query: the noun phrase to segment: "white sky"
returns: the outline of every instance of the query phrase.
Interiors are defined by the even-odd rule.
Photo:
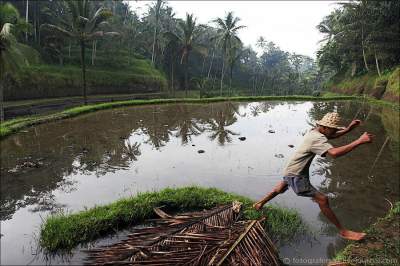
[[[224,17],[227,12],[233,11],[235,16],[241,17],[240,25],[248,26],[239,31],[239,36],[245,45],[251,45],[256,50],[255,44],[257,39],[262,36],[268,41],[272,41],[279,46],[282,50],[310,56],[315,58],[315,54],[319,46],[318,41],[322,39],[322,35],[316,30],[316,25],[338,5],[336,1],[180,1],[177,0],[166,3],[174,9],[176,18],[185,18],[186,12],[194,14],[198,22],[204,24],[209,24],[210,21],[218,17]],[[130,6],[140,14],[147,12],[147,5],[155,1],[145,1],[129,1]]]

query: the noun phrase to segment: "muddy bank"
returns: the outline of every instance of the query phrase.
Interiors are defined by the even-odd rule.
[[[367,237],[363,242],[348,245],[343,251],[336,256],[336,261],[346,263],[343,265],[399,265],[400,251],[399,247],[400,245],[400,202],[397,202],[385,217],[378,220],[375,224],[371,225],[367,231]],[[388,204],[392,204],[389,201]]]
[[[395,103],[399,103],[400,89],[400,66],[391,71],[386,73],[379,77],[376,73],[369,73],[364,75],[353,77],[347,77],[344,75],[339,74],[332,78],[326,85],[326,89],[331,92],[349,95],[360,95],[364,94],[371,97]]]

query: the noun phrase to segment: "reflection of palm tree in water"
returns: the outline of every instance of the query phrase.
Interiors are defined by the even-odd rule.
[[[141,154],[140,150],[139,149],[141,144],[137,142],[133,143],[133,144],[128,140],[125,144],[125,145],[122,149],[122,158],[127,158],[131,161],[137,161],[137,156],[140,156]]]
[[[254,117],[258,116],[261,112],[262,111],[260,105],[252,105],[250,108],[252,116]]]
[[[148,138],[144,143],[151,144],[157,149],[166,145],[166,143],[170,140],[170,136],[172,135],[170,123],[171,122],[171,117],[166,116],[165,112],[160,113],[158,109],[153,109],[152,119],[144,119],[142,123],[144,124],[140,127],[142,131]]]
[[[226,142],[230,143],[232,140],[231,136],[239,134],[226,128],[227,127],[233,125],[237,121],[237,117],[235,115],[235,111],[230,105],[226,105],[224,109],[216,111],[215,117],[208,120],[207,122],[209,126],[208,131],[214,132],[208,137],[212,140],[218,139],[218,143],[223,146]]]
[[[187,106],[181,105],[179,108],[178,112],[179,118],[176,123],[177,132],[174,136],[181,138],[182,142],[182,144],[187,144],[189,140],[191,140],[191,135],[197,136],[201,134],[204,130],[199,124],[199,122],[195,119],[193,117],[192,113],[188,111],[188,110]]]

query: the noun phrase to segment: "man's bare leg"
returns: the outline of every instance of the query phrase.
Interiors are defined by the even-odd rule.
[[[264,204],[265,204],[279,194],[283,193],[288,189],[288,185],[286,182],[282,181],[281,180],[274,188],[274,189],[263,198],[259,201],[252,205],[257,210],[263,209],[262,208]]]
[[[321,210],[324,215],[338,228],[339,232],[339,233],[343,238],[351,240],[360,240],[364,238],[366,234],[364,233],[351,231],[346,229],[341,225],[333,211],[331,210],[327,196],[319,192],[318,191],[312,199],[318,203]]]

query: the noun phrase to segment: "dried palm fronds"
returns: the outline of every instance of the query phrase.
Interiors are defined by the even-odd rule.
[[[175,216],[171,216],[156,208],[155,211],[158,215],[165,218],[152,220],[150,221],[155,225],[153,226],[134,230],[127,238],[119,243],[107,247],[86,251],[90,254],[88,258],[96,264],[104,264],[114,260],[123,261],[121,260],[126,260],[145,248],[153,246],[174,234],[181,232],[204,231],[211,227],[230,226],[239,217],[238,204],[234,204],[231,206],[229,205],[215,208],[211,210],[200,212],[196,212]]]
[[[126,265],[239,265],[280,265],[276,250],[258,221],[238,222],[240,206],[237,202],[231,206],[224,206],[207,211],[190,213],[174,216],[167,214],[156,207],[155,212],[163,219],[152,220],[154,226],[134,230],[126,240],[110,246],[87,251],[89,255],[87,263],[99,265],[115,264]]]
[[[243,222],[242,233],[238,236],[234,242],[228,242],[225,246],[221,246],[212,259],[210,260],[208,265],[280,265],[281,263],[279,259],[277,250],[263,228],[259,221],[255,220]]]

